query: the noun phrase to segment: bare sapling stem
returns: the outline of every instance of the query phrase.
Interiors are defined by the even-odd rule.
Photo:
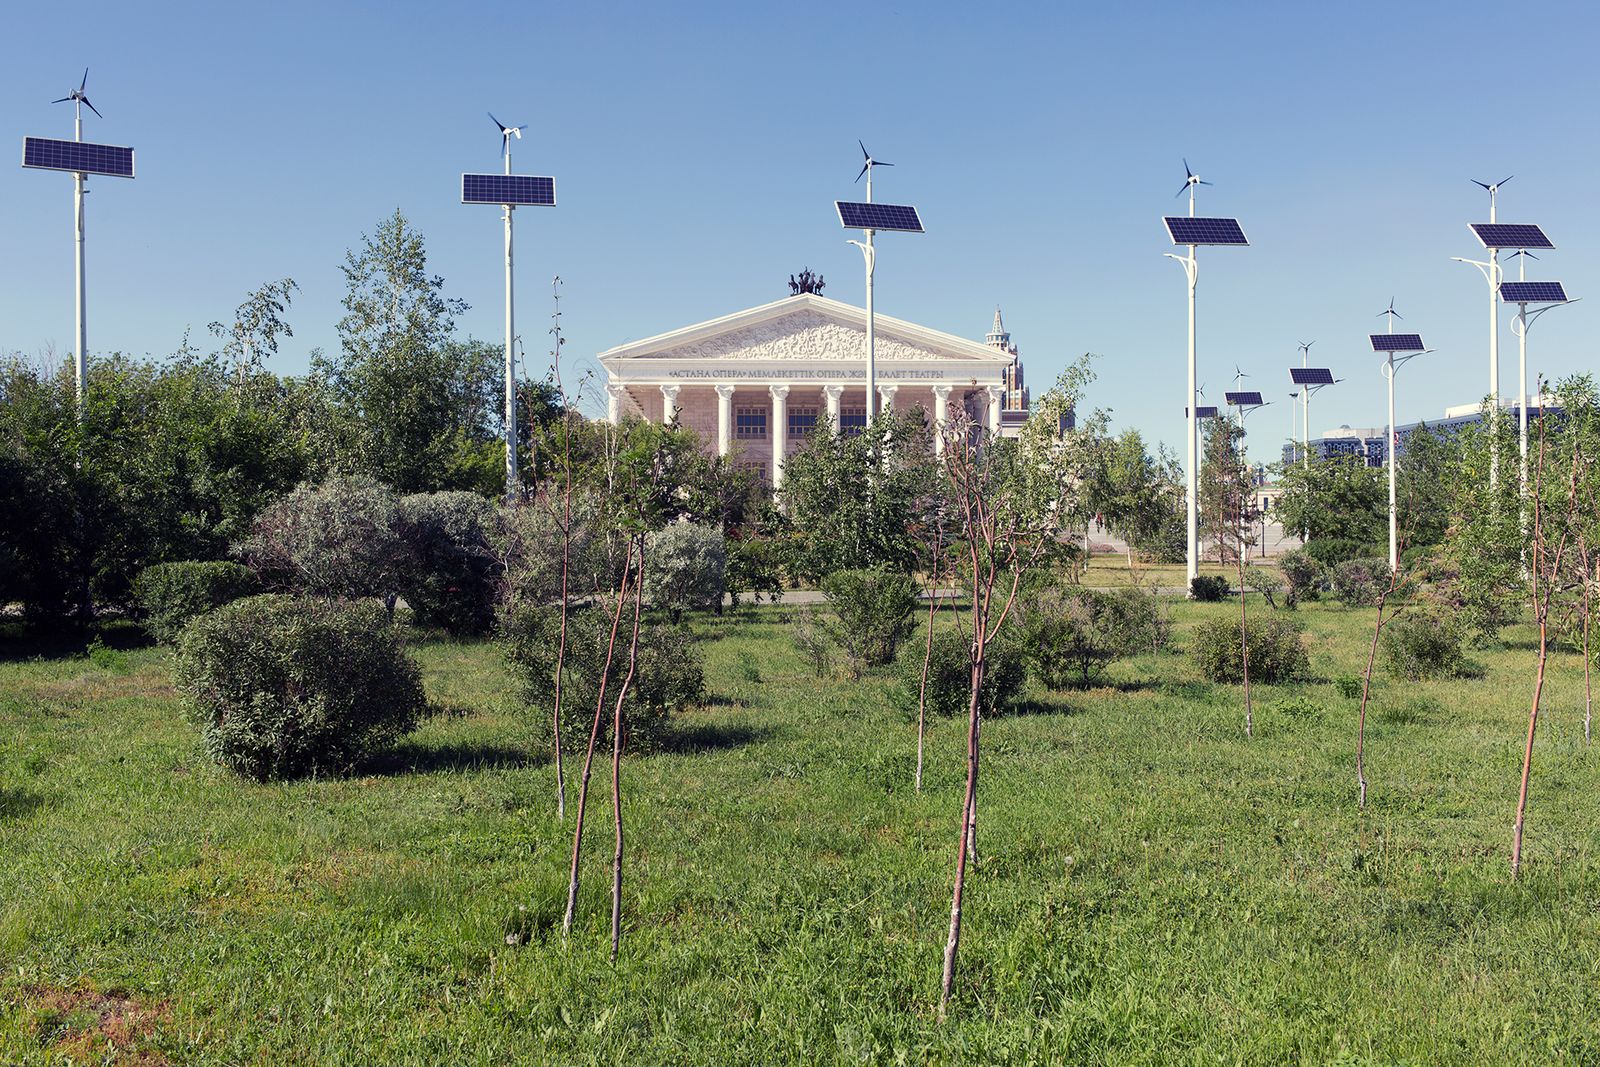
[[[1382,629],[1386,621],[1384,614],[1386,602],[1396,591],[1399,573],[1397,568],[1392,571],[1388,587],[1380,593],[1377,606],[1377,615],[1367,661],[1363,675],[1363,684],[1358,716],[1358,726],[1356,750],[1356,766],[1358,790],[1358,809],[1364,809],[1368,786],[1364,771],[1364,728],[1376,653]]]
[[[914,790],[920,794],[922,787],[924,756],[926,704],[928,678],[931,661],[935,621],[939,598],[939,566],[941,559],[941,540],[942,524],[936,523],[934,529],[933,555],[930,578],[930,601],[924,663],[921,674],[917,729],[917,746]]]
[[[574,831],[567,902],[563,922],[563,940],[569,936],[573,922],[579,885],[580,855],[587,796],[591,776],[593,760],[604,709],[608,675],[615,651],[616,641],[628,589],[628,579],[632,562],[632,540],[630,539],[614,610],[606,656],[597,685],[598,692],[595,713],[582,770]]]
[[[634,583],[634,609],[627,670],[614,704],[612,748],[612,797],[615,834],[612,870],[612,898],[610,959],[614,964],[619,955],[621,935],[622,867],[624,851],[624,836],[622,806],[621,761],[624,732],[623,710],[624,701],[635,675],[639,640],[644,566],[645,539],[642,532],[639,536],[639,576]]]
[[[967,764],[967,776],[961,815],[961,831],[958,841],[951,913],[943,959],[940,1008],[941,1017],[945,1014],[952,994],[955,967],[960,938],[965,877],[969,855],[977,773],[979,691],[983,677],[983,658],[982,631],[978,630],[974,642],[970,681]]]

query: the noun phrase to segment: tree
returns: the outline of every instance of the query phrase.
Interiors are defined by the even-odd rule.
[[[1138,430],[1128,429],[1109,442],[1103,451],[1102,478],[1104,485],[1102,512],[1107,528],[1125,540],[1128,546],[1130,565],[1136,550],[1154,562],[1182,562],[1185,552],[1186,524],[1182,473],[1175,458],[1163,448],[1152,456]]]
[[[267,282],[251,293],[237,309],[233,323],[226,326],[219,321],[213,321],[208,328],[216,336],[225,340],[221,355],[234,367],[236,376],[241,383],[260,370],[265,359],[277,353],[279,334],[292,338],[293,331],[283,317],[298,287],[294,280],[288,277],[275,281]]]
[[[1387,474],[1380,468],[1368,467],[1363,458],[1355,456],[1335,456],[1324,459],[1314,459],[1307,465],[1287,463],[1279,469],[1280,494],[1274,505],[1274,510],[1285,530],[1307,540],[1333,538],[1361,544],[1374,544],[1387,539]]]

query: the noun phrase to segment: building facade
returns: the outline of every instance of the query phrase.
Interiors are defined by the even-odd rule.
[[[1387,462],[1387,435],[1385,427],[1359,428],[1341,426],[1310,439],[1307,446],[1311,457],[1320,460],[1358,456],[1367,467],[1384,467]],[[1452,433],[1464,426],[1477,424],[1483,421],[1482,404],[1466,404],[1446,408],[1443,418],[1431,422],[1425,421],[1398,426],[1395,434],[1396,455],[1403,462],[1407,440],[1414,431],[1424,427],[1434,433]],[[1542,403],[1538,398],[1530,398],[1527,417],[1531,426],[1547,411],[1554,417],[1561,410],[1555,396],[1547,396]],[[1301,462],[1302,453],[1299,441],[1282,447],[1283,463],[1290,464]],[[1502,399],[1500,417],[1515,426],[1518,416],[1516,401]]]
[[[866,317],[863,309],[809,292],[613,348],[597,357],[606,374],[609,419],[615,422],[628,415],[692,428],[721,455],[781,486],[784,458],[802,446],[806,436],[827,426],[842,432],[858,431],[866,425]],[[881,315],[875,315],[875,346],[879,403],[884,410],[920,408],[927,422],[941,429],[958,410],[994,435],[1004,431],[1009,381],[1021,388],[1021,366],[996,313],[995,325],[1006,345],[978,342]],[[1026,411],[1026,389],[1019,400]]]

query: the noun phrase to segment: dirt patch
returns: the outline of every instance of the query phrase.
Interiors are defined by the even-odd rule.
[[[73,1063],[102,1063],[156,1067],[170,1063],[166,1055],[155,1047],[156,1038],[171,1019],[170,1004],[164,1000],[150,1005],[118,991],[101,992],[86,984],[75,988],[27,987],[23,993],[32,1031],[41,1045]]]

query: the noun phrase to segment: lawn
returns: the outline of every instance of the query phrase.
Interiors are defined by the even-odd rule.
[[[889,701],[890,678],[816,681],[790,645],[782,606],[698,623],[711,695],[664,751],[624,761],[629,841],[622,960],[608,964],[609,763],[597,770],[578,929],[567,947],[558,933],[571,828],[554,817],[552,773],[515,706],[491,643],[418,642],[429,693],[443,710],[395,751],[352,778],[257,786],[208,765],[168,683],[165,654],[115,629],[97,653],[10,639],[0,653],[0,1061],[302,1064],[578,1062],[1589,1063],[1600,1061],[1600,761],[1582,745],[1580,662],[1556,658],[1536,753],[1523,877],[1510,881],[1508,854],[1533,656],[1527,629],[1509,631],[1505,648],[1477,652],[1484,679],[1401,684],[1379,675],[1368,737],[1369,810],[1354,810],[1354,702],[1341,691],[1363,663],[1371,613],[1318,604],[1302,608],[1317,679],[1296,687],[1257,687],[1256,737],[1245,739],[1240,690],[1201,682],[1181,652],[1117,663],[1102,689],[1035,697],[1028,713],[986,722],[978,836],[982,862],[971,875],[955,1005],[940,1023],[937,998],[963,768],[961,723],[934,726],[925,792],[912,792],[914,730]],[[1196,620],[1235,605],[1174,605],[1179,647]]]

